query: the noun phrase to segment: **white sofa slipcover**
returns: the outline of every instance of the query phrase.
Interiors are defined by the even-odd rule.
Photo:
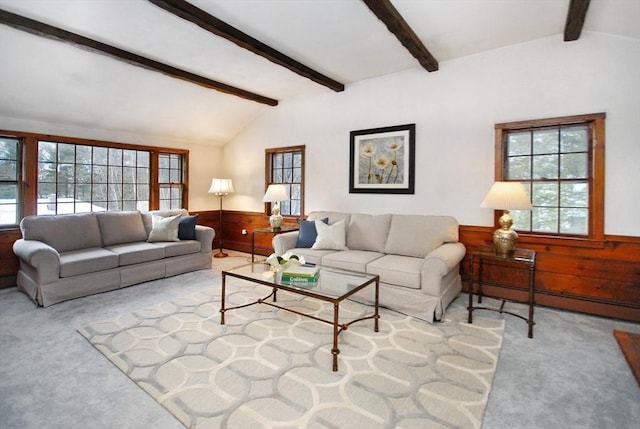
[[[19,258],[20,266],[17,276],[17,288],[26,294],[38,305],[45,307],[62,301],[120,288],[143,282],[201,269],[210,269],[212,262],[211,251],[215,232],[212,228],[200,225],[195,225],[195,238],[177,241],[147,242],[152,226],[152,214],[164,217],[188,214],[182,210],[143,212],[102,212],[62,215],[26,216],[20,223],[22,237],[13,244],[14,253]]]
[[[459,265],[465,254],[465,246],[458,241],[458,223],[454,217],[446,216],[385,214],[381,215],[354,214],[328,211],[317,211],[309,214],[306,220],[328,219],[328,225],[334,225],[343,219],[346,226],[346,250],[320,249],[296,247],[300,231],[295,231],[276,235],[272,242],[276,254],[283,254],[288,251],[304,256],[306,262],[380,275],[380,305],[431,322],[442,319],[446,308],[461,291],[461,281]],[[367,288],[353,297],[357,300],[367,303],[374,303],[374,288]]]

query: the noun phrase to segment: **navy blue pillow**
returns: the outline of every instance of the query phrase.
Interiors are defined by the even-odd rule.
[[[198,218],[198,214],[190,216],[181,216],[178,229],[178,236],[179,240],[196,240],[196,235],[195,231]]]
[[[311,248],[315,242],[317,237],[317,232],[315,224],[315,221],[310,221],[298,219],[299,230],[298,239],[296,244],[296,248]],[[328,218],[321,219],[324,223],[328,224]]]

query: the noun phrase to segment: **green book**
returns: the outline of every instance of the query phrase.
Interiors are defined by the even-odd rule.
[[[288,268],[283,271],[282,275],[283,281],[286,277],[289,278],[317,278],[319,271],[319,267],[315,266],[293,266]]]
[[[281,283],[288,284],[295,284],[293,285],[302,284],[313,284],[318,282],[318,277],[320,276],[310,277],[294,277],[286,276],[282,275]]]

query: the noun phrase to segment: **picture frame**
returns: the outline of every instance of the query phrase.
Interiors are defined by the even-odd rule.
[[[350,168],[349,193],[414,194],[415,164],[415,124],[401,125],[353,131],[350,132]]]

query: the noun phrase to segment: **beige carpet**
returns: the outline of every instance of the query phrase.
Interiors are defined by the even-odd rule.
[[[381,308],[380,332],[374,333],[372,320],[356,323],[339,336],[339,372],[331,372],[331,326],[265,305],[258,305],[227,312],[227,326],[219,324],[220,289],[216,288],[174,301],[83,327],[78,331],[115,365],[189,428],[437,428],[441,427],[480,428],[496,367],[504,328],[504,321],[474,318],[474,325],[467,325],[465,314],[447,314],[445,321],[433,325]],[[331,318],[331,305],[281,292],[277,301],[324,318]],[[265,294],[266,289],[230,279],[228,290],[229,305],[245,303]],[[371,312],[371,307],[348,301],[341,305],[341,321]]]

